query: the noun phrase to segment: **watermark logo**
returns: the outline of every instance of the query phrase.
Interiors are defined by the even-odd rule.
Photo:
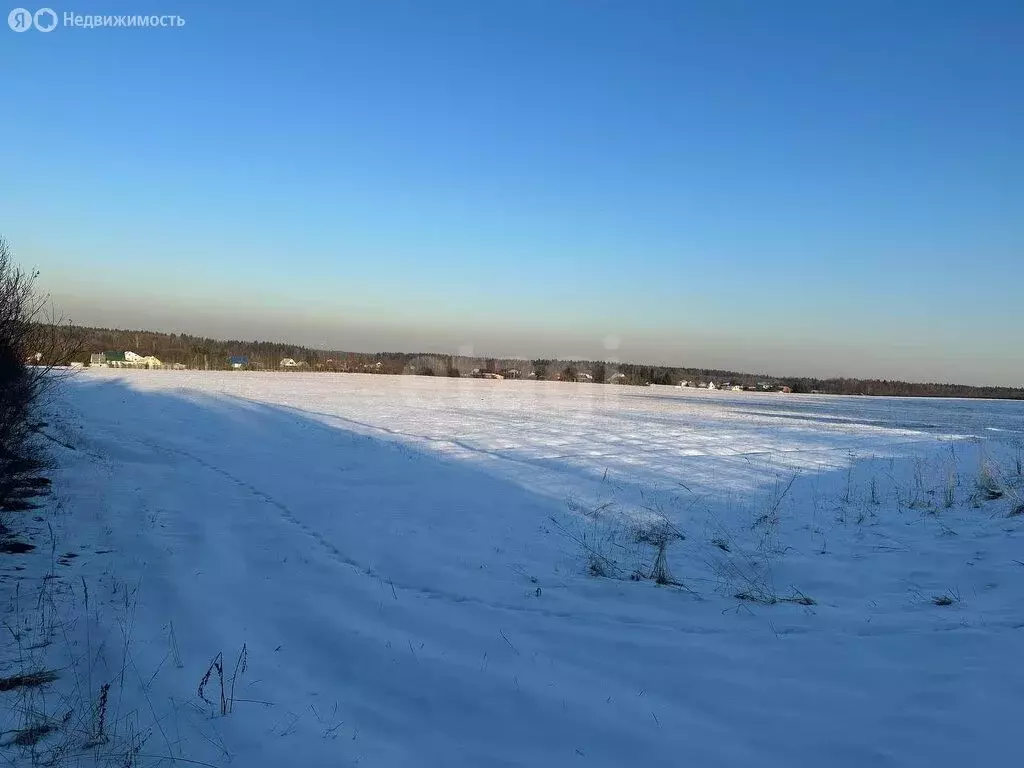
[[[59,26],[85,29],[105,27],[136,28],[160,27],[167,28],[184,27],[185,19],[178,15],[128,15],[118,16],[112,15],[82,14],[66,11],[60,16],[52,9],[47,7],[41,8],[33,12],[28,9],[19,7],[10,11],[8,15],[8,25],[14,32],[25,32],[33,28],[41,32],[51,32]]]
[[[24,8],[15,8],[8,14],[8,25],[14,32],[24,32],[34,28],[41,32],[51,32],[58,24],[58,16],[52,8],[41,8],[34,12]]]
[[[23,8],[16,8],[11,10],[8,16],[8,24],[11,29],[16,32],[23,32],[28,30],[32,25],[31,21],[32,17],[30,12]]]
[[[51,32],[57,25],[58,21],[56,12],[49,8],[42,8],[37,10],[33,17],[34,27],[41,32]]]

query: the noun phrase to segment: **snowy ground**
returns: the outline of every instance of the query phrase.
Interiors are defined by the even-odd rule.
[[[1016,727],[1024,697],[1024,521],[1019,457],[1024,431],[1024,403],[810,397],[574,384],[320,374],[100,371],[70,379],[55,396],[45,433],[55,462],[53,492],[41,509],[5,521],[38,546],[33,553],[0,556],[5,633],[0,678],[36,668],[57,670],[56,682],[0,693],[3,742],[31,724],[55,726],[32,745],[1,747],[0,760],[20,764],[171,765],[175,759],[248,766],[618,766],[636,763],[711,766],[954,766],[1008,763],[1017,750]],[[197,695],[211,661],[223,651],[228,714],[222,716],[217,671]],[[669,585],[649,580],[663,536]]]

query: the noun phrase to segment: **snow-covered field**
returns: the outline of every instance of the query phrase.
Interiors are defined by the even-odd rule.
[[[0,692],[5,743],[35,723],[55,726],[32,746],[0,746],[0,758],[13,764],[172,765],[175,760],[246,766],[617,766],[642,763],[678,766],[950,766],[1010,764],[1018,750],[1016,729],[1024,699],[1024,513],[1021,467],[1024,403],[842,398],[550,383],[356,375],[89,370],[61,385],[44,429],[54,461],[53,492],[41,509],[6,522],[28,530],[37,551],[0,557],[5,631],[0,678],[35,667],[58,671],[50,685]],[[223,653],[224,715],[218,671],[201,685],[216,654]]]

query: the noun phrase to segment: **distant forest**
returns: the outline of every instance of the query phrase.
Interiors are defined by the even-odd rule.
[[[91,352],[129,351],[158,357],[165,365],[179,364],[194,369],[222,370],[231,368],[230,357],[245,357],[247,369],[278,370],[282,359],[291,358],[301,370],[448,376],[465,376],[496,373],[512,378],[527,378],[543,380],[587,380],[645,386],[650,384],[675,385],[685,381],[694,386],[711,382],[753,389],[777,390],[785,386],[793,392],[852,395],[1024,399],[1024,387],[982,387],[952,384],[914,383],[892,380],[840,378],[782,377],[714,369],[612,363],[595,361],[538,359],[533,360],[404,353],[359,353],[325,350],[284,343],[211,339],[184,334],[78,327],[73,330],[78,337],[78,362],[88,363]]]

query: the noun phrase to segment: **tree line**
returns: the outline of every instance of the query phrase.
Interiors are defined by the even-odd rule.
[[[73,329],[80,339],[77,361],[87,363],[91,352],[130,350],[145,355],[154,355],[167,365],[178,363],[194,369],[229,370],[231,357],[245,357],[247,368],[277,370],[285,357],[296,361],[304,370],[461,377],[495,372],[509,378],[570,381],[582,378],[598,383],[610,382],[628,385],[677,385],[685,381],[694,386],[713,382],[718,386],[725,384],[752,389],[780,389],[786,386],[796,393],[811,393],[878,396],[958,397],[1024,399],[1024,388],[909,382],[894,380],[846,378],[783,377],[718,369],[603,362],[587,360],[527,359],[441,355],[434,353],[367,353],[322,349],[280,342],[229,340],[154,331],[81,327]]]

